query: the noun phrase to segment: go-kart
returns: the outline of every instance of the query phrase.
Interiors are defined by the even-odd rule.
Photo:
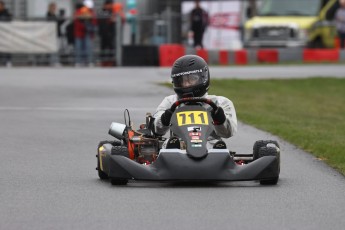
[[[226,149],[206,149],[207,139],[214,130],[212,122],[211,111],[217,109],[217,105],[207,98],[185,98],[175,102],[170,108],[173,113],[170,125],[170,134],[180,138],[180,148],[161,148],[166,138],[155,134],[153,124],[154,118],[148,113],[146,117],[146,123],[141,125],[137,131],[132,128],[128,110],[126,110],[129,120],[128,125],[114,122],[110,125],[109,134],[118,139],[113,141],[103,141],[99,143],[97,157],[97,171],[100,179],[109,179],[113,185],[126,185],[129,180],[146,181],[185,181],[189,182],[226,181],[243,181],[256,180],[265,185],[273,185],[278,183],[280,168],[280,153],[279,144],[275,141],[256,141],[253,147],[253,154],[237,154]],[[210,110],[203,107],[204,103],[209,105]],[[125,124],[127,121],[125,112]]]

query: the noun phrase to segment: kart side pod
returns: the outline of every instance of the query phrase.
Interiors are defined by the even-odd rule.
[[[124,131],[125,131],[127,126],[124,124],[119,123],[115,122],[112,122],[109,129],[108,133],[112,136],[120,140],[122,140],[124,137]]]

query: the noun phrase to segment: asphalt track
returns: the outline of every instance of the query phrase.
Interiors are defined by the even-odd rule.
[[[145,112],[152,112],[165,95],[172,93],[171,89],[158,86],[155,83],[169,80],[169,70],[157,68],[77,69],[49,69],[21,68],[17,69],[0,69],[0,229],[8,230],[31,229],[221,229],[345,229],[345,178],[309,154],[282,140],[269,134],[240,123],[238,134],[227,142],[231,149],[243,153],[250,153],[255,139],[276,139],[280,142],[282,150],[281,178],[277,186],[261,186],[256,182],[240,182],[213,184],[201,184],[143,183],[133,182],[123,187],[113,187],[110,183],[99,180],[95,171],[96,161],[95,154],[98,141],[111,138],[106,134],[111,121],[123,122],[123,109],[128,108],[136,126],[144,120]],[[340,65],[313,66],[249,67],[211,68],[212,75],[216,77],[242,78],[249,79],[278,77],[283,78],[318,76],[345,77],[345,68]]]

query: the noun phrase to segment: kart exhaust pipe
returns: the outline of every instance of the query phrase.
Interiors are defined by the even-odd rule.
[[[127,126],[124,124],[119,123],[115,122],[112,122],[110,127],[108,133],[109,134],[114,137],[120,140],[122,140],[124,137],[124,133],[126,129]]]

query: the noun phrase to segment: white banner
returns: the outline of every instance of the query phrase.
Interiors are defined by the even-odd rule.
[[[0,23],[0,52],[7,53],[54,53],[58,51],[57,30],[57,26],[55,22],[29,22],[13,21],[11,22],[6,22]]]
[[[242,45],[239,28],[241,17],[241,1],[237,0],[231,1],[200,1],[200,6],[208,13],[209,17],[209,24],[204,34],[203,43],[205,49],[223,49],[232,50],[241,49]],[[188,20],[190,13],[195,6],[194,1],[189,2],[182,2],[182,12]],[[190,27],[190,25],[181,25],[183,26],[182,30],[185,35]]]

